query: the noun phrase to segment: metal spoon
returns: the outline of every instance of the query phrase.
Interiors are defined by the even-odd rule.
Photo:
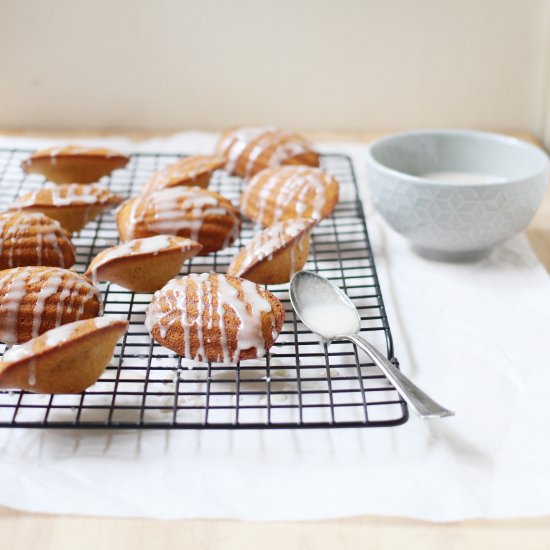
[[[290,299],[295,311],[305,325],[329,343],[334,340],[349,340],[362,349],[382,371],[407,403],[423,418],[432,418],[453,416],[454,412],[439,405],[414,384],[381,353],[371,344],[358,335],[360,328],[360,317],[356,308],[347,295],[339,288],[320,275],[307,271],[301,271],[293,275],[290,284]]]

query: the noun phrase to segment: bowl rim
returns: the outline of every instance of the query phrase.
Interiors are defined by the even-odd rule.
[[[471,129],[449,128],[427,128],[398,132],[378,138],[369,145],[367,155],[367,164],[374,165],[381,171],[412,183],[420,183],[432,186],[449,188],[453,187],[461,189],[466,188],[502,186],[512,185],[523,182],[532,178],[546,174],[547,180],[550,164],[549,157],[543,149],[520,138],[497,133]],[[408,174],[384,165],[373,156],[373,149],[396,139],[409,136],[425,136],[428,135],[451,135],[470,136],[495,141],[509,145],[522,148],[537,156],[542,163],[541,169],[520,178],[508,179],[492,182],[481,182],[477,184],[467,184],[442,182]]]

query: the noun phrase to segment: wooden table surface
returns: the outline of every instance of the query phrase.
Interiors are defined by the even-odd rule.
[[[186,548],[209,550],[214,549],[283,548],[287,550],[373,548],[443,549],[448,550],[459,548],[482,550],[490,548],[521,550],[550,549],[550,517],[495,521],[477,520],[445,523],[441,524],[397,518],[383,518],[370,516],[313,522],[244,522],[228,520],[179,520],[167,521],[51,515],[22,512],[0,506],[0,549],[18,550],[34,548],[60,550],[77,548],[81,550],[120,549],[130,548],[136,550],[155,548],[166,550]],[[528,238],[545,267],[550,271],[550,190],[540,210],[527,231]],[[94,137],[112,135],[124,135],[137,140],[152,137],[151,133],[104,132],[0,131],[0,135],[54,137]],[[381,134],[372,132],[318,133],[307,135],[310,139],[318,141],[354,141],[369,142]],[[527,132],[507,132],[535,143],[537,139]]]

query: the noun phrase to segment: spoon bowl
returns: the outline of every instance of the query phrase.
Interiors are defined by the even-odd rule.
[[[360,331],[360,316],[352,301],[342,290],[328,280],[313,272],[305,271],[299,271],[292,278],[290,288],[290,300],[295,310],[304,324],[313,332],[320,335],[324,340],[330,341],[334,338],[343,334],[354,334]]]
[[[358,335],[361,327],[359,314],[355,306],[348,296],[338,287],[323,277],[313,272],[301,271],[293,275],[290,284],[290,300],[295,311],[305,325],[313,332],[329,343],[333,340],[345,340],[350,341],[360,347],[382,371],[407,403],[423,418],[437,418],[455,415],[454,413],[438,404],[426,394],[396,368],[378,349]]]

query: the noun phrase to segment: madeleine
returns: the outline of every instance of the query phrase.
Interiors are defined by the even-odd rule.
[[[188,259],[198,254],[203,246],[192,240],[180,237],[167,235],[158,235],[153,237],[132,240],[112,247],[102,251],[93,259],[85,274],[95,281],[107,281],[115,283],[134,292],[154,292],[179,273],[183,263]]]
[[[95,383],[104,371],[112,356],[116,343],[125,332],[129,322],[107,317],[100,317],[74,322],[52,330],[6,352],[0,363],[0,389],[20,389],[36,393],[56,394],[61,393],[80,393]]]
[[[22,162],[22,168],[25,173],[34,173],[43,175],[48,180],[58,184],[77,183],[86,184],[96,182],[102,177],[109,174],[116,169],[123,168],[129,163],[129,157],[117,151],[103,148],[95,148],[82,146],[68,145],[60,147],[52,147],[37,151]]]

